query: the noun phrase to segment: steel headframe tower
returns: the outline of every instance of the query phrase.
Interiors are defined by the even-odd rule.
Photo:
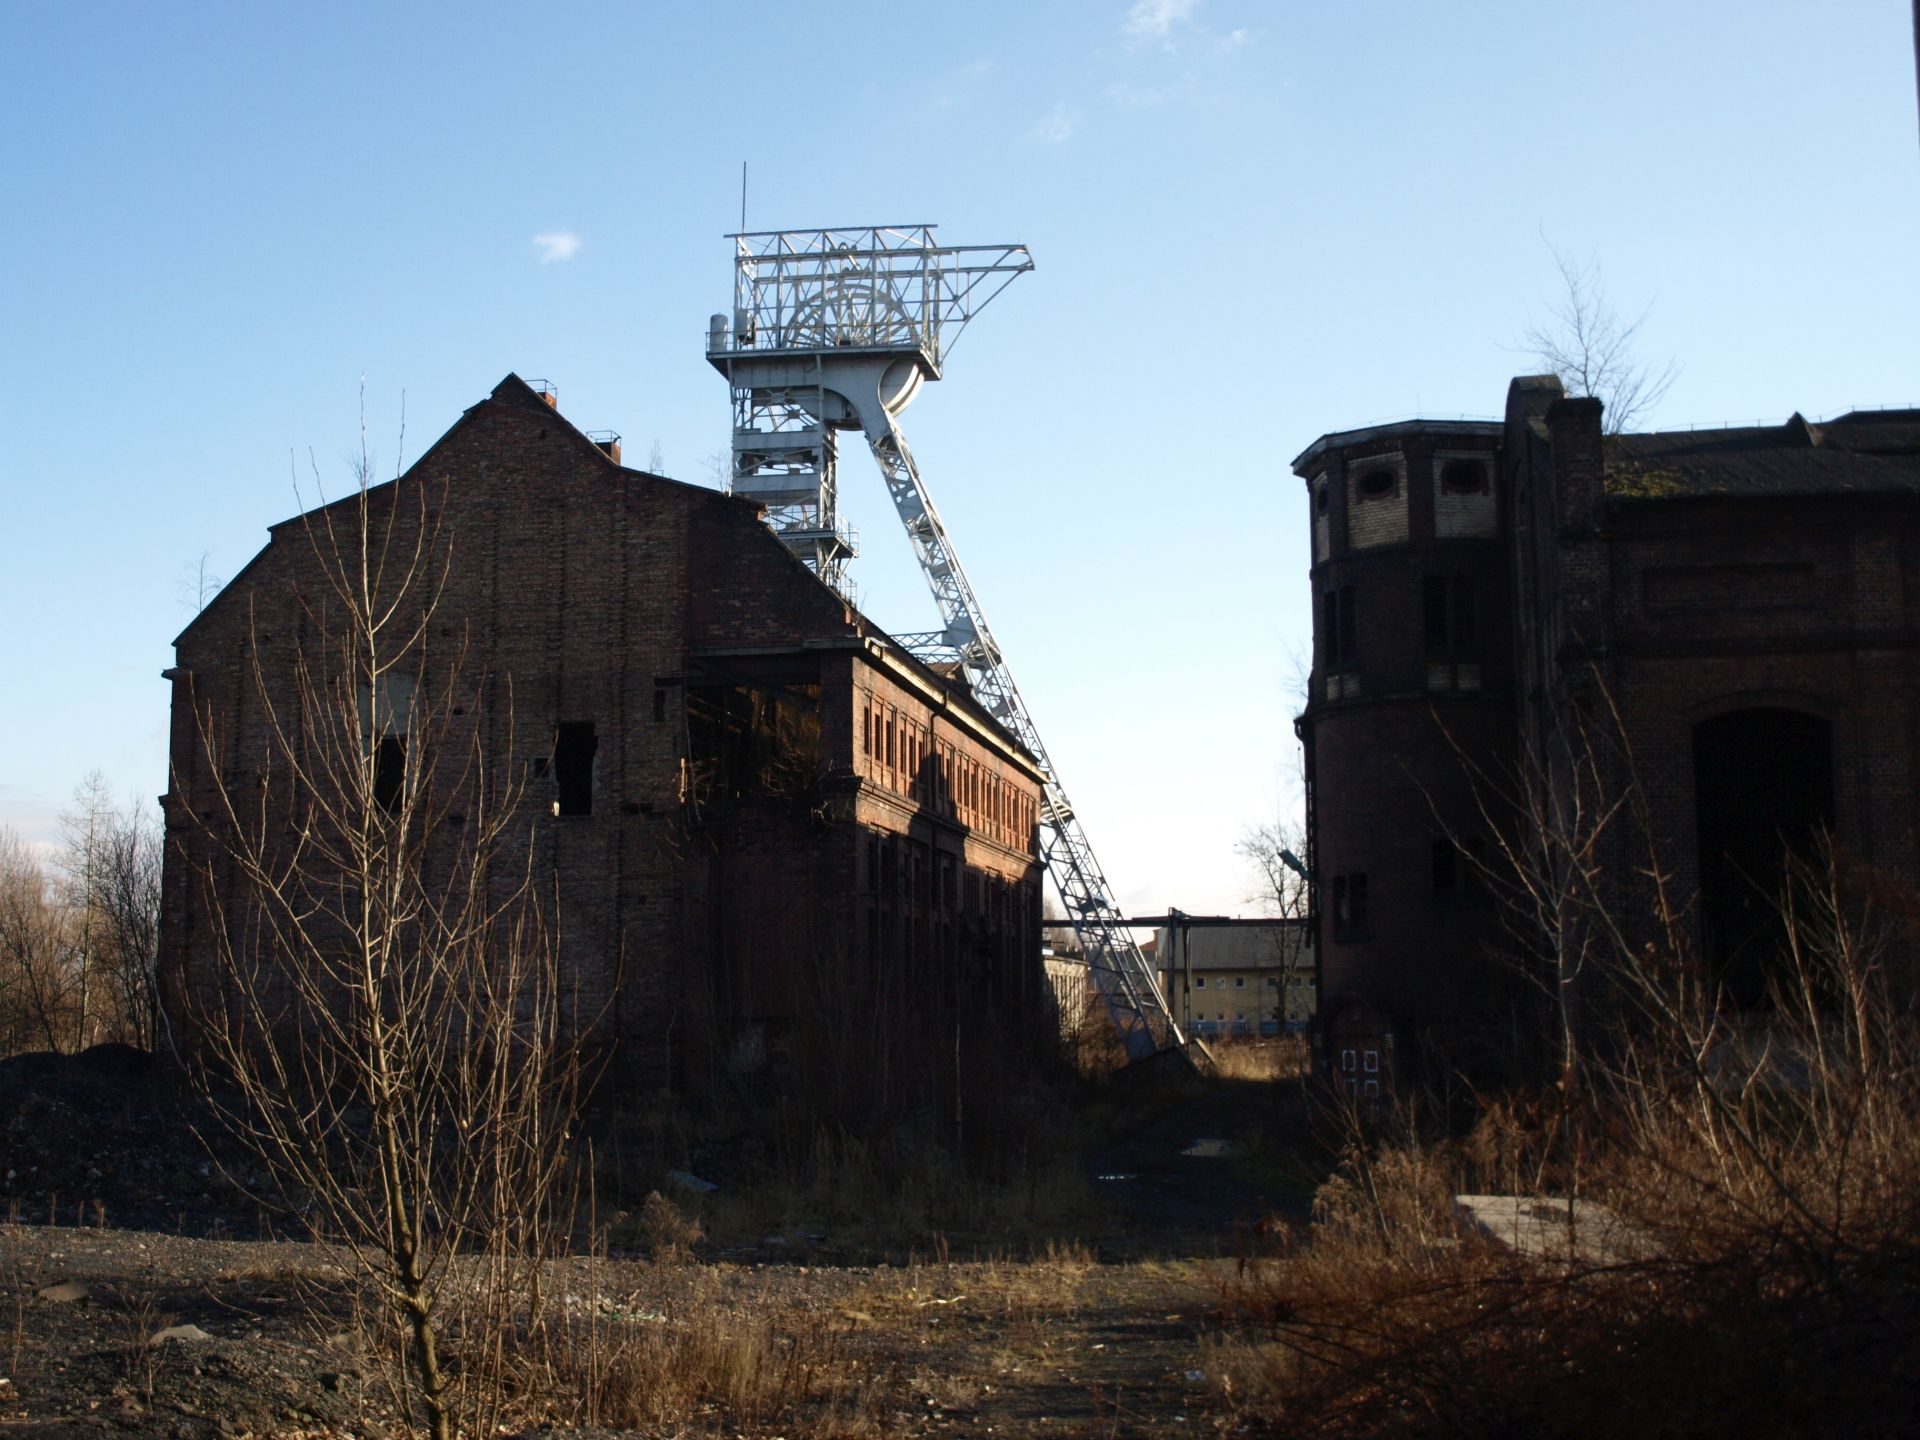
[[[921,658],[958,664],[978,701],[1035,757],[1047,779],[1042,810],[1042,855],[1131,1060],[1184,1044],[1153,974],[1129,932],[993,635],[896,421],[924,383],[941,377],[941,360],[967,322],[1034,262],[1023,245],[940,247],[930,225],[735,234],[734,313],[710,320],[707,358],[731,384],[734,413],[731,490],[766,504],[769,524],[824,582],[845,594],[845,567],[857,545],[836,514],[836,433],[856,429],[865,435],[940,611],[941,631],[897,637]]]

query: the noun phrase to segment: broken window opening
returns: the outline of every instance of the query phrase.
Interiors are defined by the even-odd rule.
[[[742,684],[689,686],[685,699],[690,756],[717,799],[756,796],[807,797],[818,782],[821,763],[819,687],[813,683],[775,689]]]
[[[380,675],[372,686],[360,686],[357,699],[360,730],[371,764],[371,797],[378,806],[389,815],[396,814],[401,805],[406,777],[406,735],[411,724],[415,681],[408,675],[391,672]]]
[[[1440,478],[1440,488],[1443,495],[1473,495],[1486,493],[1488,488],[1487,468],[1483,462],[1468,460],[1451,460],[1443,466]]]
[[[375,803],[390,816],[399,811],[404,788],[406,748],[404,738],[395,734],[388,734],[380,737],[375,746],[373,760],[372,792]]]
[[[1363,871],[1335,876],[1332,883],[1333,893],[1333,929],[1336,940],[1357,938],[1364,932],[1366,921],[1367,877]]]
[[[1357,664],[1357,608],[1354,586],[1344,586],[1328,592],[1329,603],[1332,609],[1330,629],[1332,648],[1331,665],[1335,667],[1349,667]]]
[[[1423,590],[1423,627],[1425,647],[1428,659],[1477,659],[1477,614],[1474,576],[1450,577],[1430,576],[1425,579]]]
[[[562,722],[556,726],[552,763],[552,772],[556,787],[553,814],[562,817],[582,817],[591,815],[595,755],[597,751],[597,739],[593,722]]]
[[[1397,487],[1397,477],[1394,471],[1383,469],[1369,472],[1363,475],[1358,482],[1358,493],[1363,500],[1376,500],[1393,496]]]

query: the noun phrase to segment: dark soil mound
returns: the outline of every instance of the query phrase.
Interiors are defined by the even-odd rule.
[[[177,1069],[132,1046],[100,1045],[73,1056],[39,1051],[0,1060],[0,1213],[19,1221],[65,1225],[104,1225],[203,1235],[254,1236],[264,1228],[259,1207],[235,1182],[253,1178],[240,1158],[219,1151],[220,1132],[205,1104],[186,1087]]]

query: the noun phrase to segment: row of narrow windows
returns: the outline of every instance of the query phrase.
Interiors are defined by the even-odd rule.
[[[1036,818],[1033,799],[952,745],[935,740],[928,729],[875,698],[862,709],[862,751],[884,785],[939,814],[951,816],[1013,848],[1027,848]]]
[[[1430,881],[1435,906],[1488,904],[1490,900],[1486,887],[1488,860],[1485,837],[1471,834],[1459,840],[1439,836],[1432,841]],[[1368,925],[1368,873],[1352,871],[1332,877],[1330,890],[1332,931],[1334,939],[1357,939],[1366,936]]]
[[[1428,659],[1475,660],[1480,654],[1476,579],[1471,574],[1450,577],[1430,576],[1423,580],[1422,603],[1423,648]],[[1341,669],[1358,663],[1358,607],[1355,586],[1328,587],[1321,593],[1317,626],[1319,647],[1325,669]]]
[[[1009,993],[1030,973],[1031,957],[1038,948],[1038,933],[1026,917],[987,934],[969,933],[963,924],[951,918],[918,918],[871,902],[866,908],[867,954],[874,962],[898,961],[916,969],[931,960],[952,968],[964,955],[987,958],[993,968],[987,976],[974,975],[974,980],[986,979],[997,992]]]
[[[1031,885],[965,866],[955,854],[935,851],[927,841],[877,833],[868,835],[864,880],[869,893],[903,900],[909,908],[936,910],[977,917],[996,929],[1013,921],[1033,899]]]
[[[955,855],[936,851],[927,842],[897,835],[873,833],[868,836],[865,863],[869,955],[879,959],[891,955],[914,963],[930,958],[953,961],[963,940],[971,953],[986,952],[1002,962],[1030,956],[1038,945],[1036,884],[966,867]]]

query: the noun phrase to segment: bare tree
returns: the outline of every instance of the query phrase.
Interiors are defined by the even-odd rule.
[[[76,788],[73,808],[60,817],[65,842],[44,861],[10,832],[0,832],[0,1055],[31,1047],[74,1052],[105,1040],[153,1047],[156,1020],[154,973],[158,931],[161,840],[157,816],[134,801],[117,810],[108,798],[104,780],[95,771]]]
[[[1630,321],[1623,320],[1609,301],[1598,260],[1581,262],[1556,247],[1550,246],[1563,285],[1559,298],[1549,306],[1550,323],[1531,326],[1523,338],[1540,363],[1559,378],[1569,395],[1594,397],[1603,401],[1606,433],[1625,433],[1661,400],[1680,373],[1672,359],[1659,368],[1639,357],[1639,331],[1651,312],[1651,304]]]
[[[1310,876],[1303,858],[1308,851],[1303,821],[1291,818],[1249,828],[1235,847],[1237,853],[1250,863],[1258,877],[1258,885],[1248,899],[1270,915],[1303,928],[1310,914],[1312,898]],[[1294,934],[1281,930],[1274,938],[1278,972],[1279,991],[1275,1019],[1283,1024],[1290,1019],[1287,1002],[1306,955],[1303,937],[1297,927]]]
[[[77,1048],[79,1003],[76,991],[71,913],[60,901],[51,877],[36,855],[11,830],[0,830],[0,1055],[36,1047],[54,1050]]]
[[[1523,738],[1521,755],[1510,773],[1492,774],[1456,746],[1456,754],[1472,781],[1477,833],[1492,838],[1485,848],[1474,848],[1449,832],[1471,880],[1493,898],[1510,941],[1507,959],[1514,970],[1538,987],[1551,1012],[1557,1072],[1568,1095],[1577,1087],[1585,1056],[1582,997],[1596,986],[1611,957],[1635,949],[1613,898],[1621,888],[1623,855],[1634,864],[1629,872],[1656,887],[1657,905],[1669,945],[1677,938],[1679,908],[1665,890],[1666,874],[1652,857],[1624,851],[1645,808],[1611,697],[1595,677],[1602,719],[1589,722],[1578,708],[1567,706],[1542,743]]]
[[[432,498],[404,478],[371,488],[363,443],[357,495],[311,512],[288,594],[259,594],[250,613],[253,706],[264,719],[248,730],[194,701],[208,780],[193,792],[180,778],[208,938],[190,962],[181,987],[208,1092],[229,1128],[271,1175],[284,1202],[348,1248],[394,1326],[396,1353],[427,1431],[440,1440],[461,1428],[493,1433],[510,1334],[538,1310],[537,1267],[555,1232],[570,1121],[580,1098],[579,1017],[565,1013],[552,912],[534,883],[521,777],[510,768],[512,720],[509,685],[485,685],[465,674],[462,642],[438,611],[453,552]],[[264,632],[283,625],[299,644],[270,647]]]
[[[97,834],[87,903],[102,952],[104,980],[113,1017],[111,1033],[146,1050],[157,1048],[159,1016],[156,983],[164,834],[155,808],[132,801],[106,814]]]
[[[224,579],[212,571],[209,564],[211,551],[203,551],[188,568],[189,572],[177,583],[181,602],[197,614],[225,585]]]
[[[77,1007],[74,1046],[83,1049],[100,1037],[103,1029],[100,1000],[111,962],[105,951],[110,939],[104,927],[99,925],[93,899],[104,877],[106,838],[113,816],[113,804],[104,778],[98,770],[90,772],[75,788],[72,806],[60,818],[64,844],[58,862],[66,881],[60,900],[70,914],[68,964],[73,976],[73,993]]]
[[[1306,852],[1304,827],[1298,820],[1261,824],[1246,831],[1235,847],[1236,853],[1249,862],[1257,874],[1258,884],[1248,899],[1273,916],[1286,919],[1304,919],[1310,908],[1310,889],[1303,856]]]

